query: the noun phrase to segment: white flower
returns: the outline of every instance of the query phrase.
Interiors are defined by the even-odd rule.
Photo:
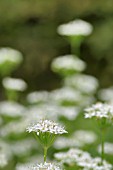
[[[98,104],[93,105],[90,107],[85,109],[85,118],[90,118],[95,117],[99,119],[104,118],[109,119],[107,120],[112,120],[113,118],[113,106],[106,104],[100,103],[96,103]]]
[[[82,92],[87,94],[94,93],[98,87],[99,84],[98,83],[97,79],[95,77],[83,74],[75,74],[77,75],[70,76],[66,78],[65,79],[64,81],[65,85],[73,87],[76,89],[80,90]]]
[[[60,25],[58,28],[58,33],[62,35],[69,36],[76,36],[74,35],[78,36],[81,35],[86,36],[92,33],[93,28],[92,25],[85,21],[78,19],[75,20],[70,22],[66,24]]]
[[[29,138],[29,139],[20,140],[15,142],[12,142],[10,148],[14,155],[19,156],[24,156],[30,153],[31,151],[36,149],[37,147],[37,142],[34,140]]]
[[[79,149],[70,149],[69,151],[65,152],[61,152],[57,153],[54,155],[56,159],[62,162],[63,163],[65,163],[69,165],[73,164],[77,164],[80,160],[90,160],[91,158],[90,154]]]
[[[86,65],[84,61],[80,60],[77,56],[71,55],[65,55],[63,56],[59,56],[59,57],[54,59],[51,66],[53,71],[55,72],[59,72],[59,73],[64,75],[68,74],[72,74],[76,72],[80,72],[84,70],[86,67]]]
[[[48,92],[46,91],[39,91],[41,92],[36,91],[34,92],[33,92],[29,94],[28,93],[27,99],[29,103],[34,104],[32,103],[37,103],[46,102],[48,98]]]
[[[45,163],[47,162],[39,164],[38,164],[32,167],[32,170],[61,170],[61,168],[51,163]]]
[[[113,143],[106,142],[105,144],[104,142],[104,152],[109,155],[113,155]],[[98,148],[97,148],[99,153],[101,153],[101,146],[99,144]]]
[[[22,91],[24,91],[27,87],[27,85],[24,80],[15,78],[7,77],[3,79],[3,84],[4,88],[11,90]]]
[[[61,105],[65,105],[66,102],[66,105],[73,105],[77,104],[77,105],[79,104],[81,106],[85,106],[92,103],[93,101],[94,103],[94,98],[93,98],[89,96],[84,95],[79,91],[71,87],[67,87],[65,86],[59,89],[54,90],[50,93],[49,98],[50,96],[50,100],[53,104],[56,103]]]
[[[92,158],[89,153],[83,151],[79,149],[70,149],[69,151],[65,152],[56,153],[55,156],[56,159],[60,161],[61,161],[62,164],[66,164],[65,163],[72,166],[73,165],[77,165],[80,169],[87,170],[112,170],[113,166],[105,161],[104,159],[103,164],[102,166],[101,162],[101,158]]]
[[[22,55],[19,51],[12,49],[8,47],[6,48],[1,48],[0,51],[0,65],[1,65],[8,62],[16,63],[20,63],[23,59]]]
[[[8,166],[9,160],[13,159],[12,158],[12,153],[10,149],[10,145],[4,141],[2,140],[0,140],[0,168],[5,167],[7,164]]]
[[[28,126],[30,122],[30,120],[26,119],[28,120],[25,119],[21,119],[23,120],[19,120],[15,122],[16,121],[11,121],[11,122],[3,126],[0,130],[0,136],[2,136],[3,137],[12,135],[12,134],[16,136],[17,135],[24,133],[26,129],[26,126]]]
[[[84,146],[88,144],[92,144],[97,139],[97,135],[96,137],[95,133],[91,132],[92,131],[79,130],[75,132],[74,131],[74,135],[73,133],[70,137],[66,138],[68,137],[60,137],[55,141],[54,146],[56,149],[61,149],[75,147],[79,147],[79,148]],[[83,137],[84,135],[84,139],[83,141]]]
[[[6,155],[4,153],[0,153],[0,167],[2,167],[2,168],[6,166],[8,163],[8,161]]]
[[[53,134],[57,134],[55,135],[60,134],[66,133],[68,132],[64,129],[65,128],[58,125],[58,124],[50,120],[40,120],[38,123],[28,127],[26,130],[30,133],[31,132],[36,132],[38,136],[40,133],[48,132]]]
[[[15,170],[31,170],[31,168],[32,168],[35,163],[36,165],[37,159],[39,163],[41,163],[43,159],[42,155],[38,155],[36,154],[35,156],[31,156],[28,160],[27,158],[27,162],[23,163],[17,163],[16,166]]]
[[[87,144],[91,144],[96,141],[97,137],[95,133],[93,131],[83,130],[77,130],[76,133],[75,131],[73,135],[76,141],[77,138],[78,142],[82,143],[81,144],[81,146],[83,146]],[[83,141],[83,137],[84,135],[84,139]]]
[[[106,88],[99,91],[98,95],[101,100],[106,101],[112,103],[113,103],[113,87],[108,87],[110,88]]]
[[[113,166],[104,160],[102,165],[101,162],[101,158],[99,157],[95,157],[97,158],[93,158],[90,160],[86,161],[82,161],[78,162],[78,165],[81,167],[83,167],[83,170],[112,170]]]
[[[73,89],[74,88],[67,87],[63,87],[59,89],[57,89],[55,90],[50,93],[50,99],[53,101],[57,102],[58,104],[62,104],[63,102],[76,103],[80,102],[82,100],[82,96],[80,92]]]
[[[25,111],[25,110],[24,106],[20,105],[19,103],[13,102],[9,101],[11,102],[6,101],[2,101],[1,103],[0,101],[0,114],[4,116],[4,115],[7,116],[14,117],[23,116]]]

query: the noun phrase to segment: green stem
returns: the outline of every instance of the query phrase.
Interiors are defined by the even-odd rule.
[[[104,156],[104,130],[102,128],[101,135],[101,164],[103,164]]]
[[[46,162],[47,154],[47,149],[49,148],[45,147],[44,148],[44,162]]]
[[[80,44],[78,44],[76,43],[75,45],[73,41],[69,42],[71,43],[71,54],[76,55],[79,57],[80,57]]]

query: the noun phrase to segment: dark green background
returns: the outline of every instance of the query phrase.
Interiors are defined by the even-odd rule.
[[[53,74],[50,70],[50,64],[53,58],[64,54],[70,53],[70,48],[68,42],[62,37],[58,35],[56,30],[58,25],[69,21],[74,19],[79,18],[83,19],[89,22],[94,26],[94,30],[92,35],[87,38],[84,42],[81,47],[81,58],[86,61],[88,65],[85,73],[91,74],[99,78],[101,87],[112,85],[113,67],[113,0],[101,0],[97,1],[93,0],[33,0],[0,0],[0,47],[11,47],[21,51],[24,56],[24,63],[20,67],[12,76],[24,78],[28,82],[29,86],[28,90],[45,89],[49,90],[59,86],[60,79],[57,75]]]

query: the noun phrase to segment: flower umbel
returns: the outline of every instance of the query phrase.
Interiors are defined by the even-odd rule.
[[[56,135],[59,134],[67,133],[68,132],[64,129],[65,128],[58,125],[58,124],[50,120],[40,120],[38,123],[28,127],[27,130],[29,133],[32,132],[36,132],[39,137],[40,133],[44,133],[48,132]]]
[[[58,33],[62,35],[68,36],[77,35],[75,36],[81,35],[86,36],[90,34],[91,34],[91,33],[93,29],[92,25],[89,23],[85,21],[78,19],[75,20],[65,24],[60,25],[58,28]]]
[[[41,169],[46,170],[61,170],[61,168],[57,166],[56,165],[51,163],[47,163],[45,162],[44,164],[40,163],[42,164],[37,164],[37,165],[32,167],[32,170],[43,170]]]
[[[112,120],[113,118],[113,106],[106,104],[102,103],[98,103],[94,105],[93,105],[90,107],[85,109],[85,118],[90,118],[95,117],[99,119],[106,118],[104,119]]]
[[[66,133],[68,132],[64,129],[65,128],[58,125],[58,124],[50,120],[41,120],[36,124],[32,125],[27,128],[27,131],[30,132],[28,133],[33,132],[37,140],[38,139],[42,145],[44,149],[44,162],[46,162],[47,152],[48,148],[52,145],[56,136],[57,135],[64,134],[62,133]]]

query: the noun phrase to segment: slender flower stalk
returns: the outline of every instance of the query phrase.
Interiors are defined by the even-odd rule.
[[[44,162],[46,162],[47,156],[47,152],[48,148],[46,147],[44,147]]]
[[[102,130],[101,133],[101,164],[103,164],[104,156],[104,152],[105,154],[104,149],[104,139],[105,141],[104,137],[105,139],[104,134],[104,130]]]
[[[103,164],[104,158],[105,157],[104,150],[105,135],[105,131],[108,126],[112,123],[113,117],[113,106],[106,104],[100,103],[96,103],[98,104],[92,105],[92,107],[86,108],[85,111],[85,118],[94,118],[97,122],[98,120],[98,123],[101,135],[101,164]]]

